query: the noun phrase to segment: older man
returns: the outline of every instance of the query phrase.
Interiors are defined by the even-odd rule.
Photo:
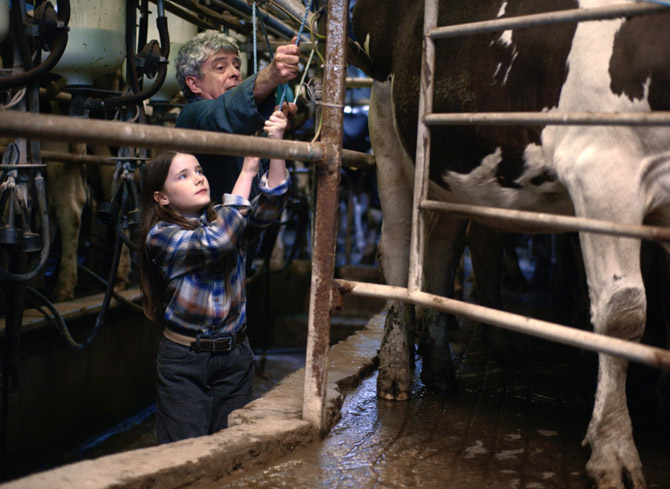
[[[270,64],[259,72],[243,80],[240,71],[239,48],[234,38],[214,30],[208,30],[198,34],[181,48],[176,62],[177,78],[180,88],[189,102],[182,110],[176,122],[177,127],[216,131],[246,135],[252,135],[260,129],[272,113],[275,106],[276,87],[295,78],[299,72],[299,48],[293,43],[278,47]],[[200,154],[196,155],[209,179],[212,195],[220,198],[222,194],[231,190],[242,166],[243,157]],[[295,112],[295,104],[289,104],[289,112]]]

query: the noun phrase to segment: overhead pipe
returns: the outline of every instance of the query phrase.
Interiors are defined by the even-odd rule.
[[[293,0],[273,0],[273,3],[282,8],[291,15],[297,20],[301,20],[303,18],[305,10],[305,6],[300,2]],[[310,12],[307,18],[307,25],[311,25],[313,21],[314,13]]]
[[[270,15],[259,10],[259,16],[265,24],[267,28],[276,31],[289,39],[297,35],[297,31],[271,16]],[[252,15],[252,8],[244,0],[212,0],[213,4],[218,5],[224,8],[231,8],[237,10],[250,19]]]
[[[49,54],[46,59],[36,67],[33,67],[32,58],[25,34],[25,26],[23,18],[22,10],[19,6],[18,0],[14,0],[14,6],[11,10],[14,36],[22,53],[24,63],[27,69],[22,73],[7,77],[0,77],[0,90],[28,85],[34,81],[48,73],[58,62],[61,58],[67,45],[69,28],[67,26],[70,16],[70,4],[69,0],[58,0],[57,25],[58,32],[52,46]]]
[[[208,9],[206,10],[199,5],[195,14],[193,10],[194,6],[189,0],[164,0],[165,9],[169,12],[188,22],[193,24],[202,29],[218,29],[221,24],[235,30],[242,30],[242,26],[238,19],[224,14],[219,14]],[[197,13],[201,14],[208,17],[207,19],[201,18]],[[149,0],[157,5],[159,0]]]

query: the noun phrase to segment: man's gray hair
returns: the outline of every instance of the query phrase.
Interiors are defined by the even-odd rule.
[[[180,48],[176,62],[176,76],[180,90],[183,92],[185,97],[188,98],[194,95],[188,87],[185,80],[189,76],[194,76],[200,80],[202,76],[201,66],[204,60],[210,56],[221,51],[228,53],[234,53],[239,55],[239,48],[235,38],[224,33],[210,29],[200,33],[188,41]]]

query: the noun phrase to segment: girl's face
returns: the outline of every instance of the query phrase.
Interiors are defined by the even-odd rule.
[[[154,192],[154,199],[162,206],[170,205],[175,210],[187,218],[198,218],[203,210],[210,202],[210,191],[208,181],[204,175],[201,167],[194,155],[178,153],[172,160],[167,177],[161,191]]]

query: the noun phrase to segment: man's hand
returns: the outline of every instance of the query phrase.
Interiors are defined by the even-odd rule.
[[[294,37],[291,41],[291,44],[283,45],[278,47],[268,68],[272,79],[278,85],[285,83],[293,79],[299,74],[300,48],[294,44],[298,37]]]
[[[291,44],[279,46],[276,50],[271,63],[259,72],[254,85],[253,92],[254,98],[257,104],[262,103],[269,96],[274,93],[277,86],[285,83],[297,77],[299,73],[300,49],[295,44],[297,37],[293,37]]]

